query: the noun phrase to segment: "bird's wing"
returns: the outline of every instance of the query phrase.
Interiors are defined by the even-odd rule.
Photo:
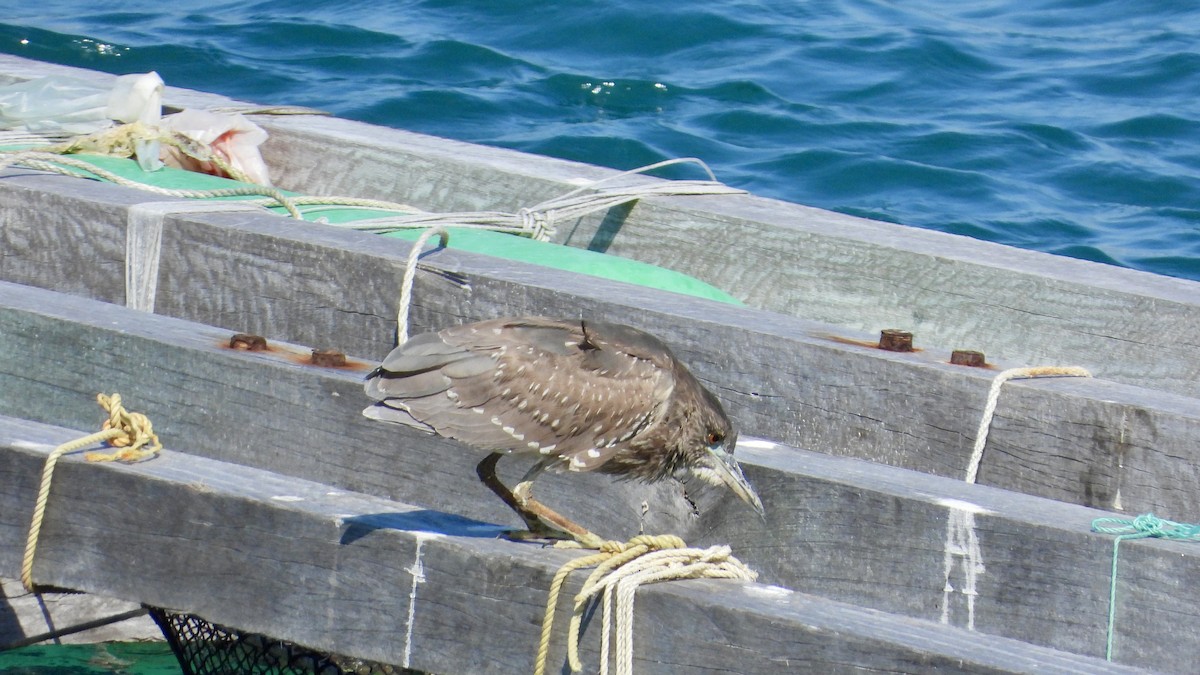
[[[540,319],[511,319],[480,322],[419,336],[391,353],[367,384],[367,391],[387,412],[400,411],[401,415],[371,415],[412,425],[407,417],[448,437],[488,450],[533,453],[559,457],[571,470],[586,471],[599,467],[627,441],[660,417],[673,388],[673,369],[622,350],[624,335],[586,324]]]

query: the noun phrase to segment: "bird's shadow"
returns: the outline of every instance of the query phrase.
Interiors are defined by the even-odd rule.
[[[364,514],[346,518],[346,528],[339,542],[343,545],[351,544],[377,530],[396,530],[431,533],[459,537],[492,538],[500,537],[508,529],[499,525],[475,520],[461,516],[427,509],[420,509],[411,511]]]

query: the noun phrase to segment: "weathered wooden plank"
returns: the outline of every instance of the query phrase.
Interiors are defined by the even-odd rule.
[[[1200,284],[1040,253],[746,195],[644,199],[631,209],[617,209],[560,225],[558,242],[627,257],[690,273],[762,308],[870,333],[893,327],[913,331],[924,344],[981,350],[999,359],[1032,364],[1068,362],[1107,372],[1110,379],[1196,395],[1200,366],[1195,350],[1200,329]],[[285,185],[306,192],[367,194],[379,198],[406,198],[431,211],[518,210],[612,173],[575,163],[462,144],[340,120],[320,118],[258,119],[273,135],[264,152]],[[352,159],[313,163],[305,158],[327,155],[331,140]]]
[[[1024,364],[1071,363],[1106,372],[1109,379],[1196,396],[1199,378],[1200,284],[1002,246],[946,234],[883,223],[752,196],[644,199],[635,206],[560,225],[559,242],[627,256],[694,274],[763,308],[867,332],[892,327],[914,330],[923,344],[986,350],[994,359]],[[255,116],[273,135],[263,149],[280,185],[309,193],[375,197],[409,202],[436,211],[487,209],[515,210],[578,187],[579,181],[611,176],[612,170],[331,118]],[[0,55],[0,81],[53,73],[104,79],[110,75]],[[171,106],[212,107],[239,103],[221,96],[170,88],[166,99]]]
[[[1113,537],[1090,532],[1091,520],[1114,514],[861,461],[768,445],[739,448],[748,477],[762,492],[769,522],[761,526],[729,509],[704,513],[698,530],[716,532],[769,580],[786,576],[788,587],[885,610],[1087,654],[1104,654]],[[1200,572],[1200,548],[1193,543],[1155,542],[1160,548],[1132,549],[1126,541],[1120,555],[1116,636],[1117,660],[1170,670],[1177,667],[1153,643],[1190,633],[1179,628],[1196,620],[1195,600],[1177,597],[1185,580]],[[1167,649],[1182,648],[1193,663],[1200,652],[1176,643]],[[777,552],[766,541],[787,549]]]
[[[494,527],[393,502],[167,450],[159,459],[131,466],[88,464],[70,456],[59,464],[34,573],[39,582],[113,594],[150,604],[193,612],[213,621],[334,652],[436,672],[530,672],[547,588],[555,569],[575,554],[491,539]],[[694,581],[645,587],[638,593],[634,667],[639,673],[794,672],[796,668],[833,672],[937,670],[958,673],[1019,673],[1135,672],[1128,668],[954,628],[865,610],[775,587],[739,582]],[[0,573],[12,573],[19,564],[27,514],[46,453],[81,432],[0,417],[0,478],[9,488],[0,494]],[[586,629],[585,658],[595,664],[595,620]],[[563,662],[561,638],[550,663]]]
[[[359,360],[348,369],[329,369],[303,365],[305,351],[278,343],[272,352],[242,352],[228,349],[229,331],[30,288],[0,283],[0,410],[31,420],[82,427],[95,425],[99,411],[88,402],[101,389],[123,392],[156,421],[155,427],[164,438],[187,439],[187,448],[224,461],[245,464],[425,506],[445,508],[461,502],[458,512],[478,519],[507,519],[505,508],[479,485],[473,469],[483,454],[464,450],[460,445],[402,427],[369,421],[360,412],[369,402],[361,390],[367,364]],[[569,482],[584,492],[567,491],[564,508],[580,511],[584,525],[611,526],[614,537],[636,534],[643,499],[657,504],[647,520],[659,529],[673,527],[689,510],[677,489],[628,483],[613,484],[607,477],[586,475]],[[499,467],[511,478],[518,478],[525,467],[518,460]],[[552,475],[544,483],[549,490],[563,479]],[[609,496],[605,501],[587,497],[592,490]]]
[[[449,250],[428,255],[427,265],[467,276],[472,288],[462,291],[432,273],[419,275],[412,318],[416,327],[441,327],[474,318],[527,313],[604,318],[643,326],[667,340],[720,395],[743,431],[824,452],[856,456],[942,475],[963,476],[992,371],[947,366],[945,353],[888,354],[845,342],[862,334],[831,335],[832,327],[780,315],[716,304],[562,272]],[[408,244],[317,226],[301,226],[271,217],[235,214],[192,215],[172,217],[164,236],[158,312],[319,347],[333,346],[370,358],[380,358],[392,341],[394,300]],[[1007,385],[980,480],[990,484],[1087,505],[1178,513],[1200,511],[1192,457],[1200,437],[1197,400],[1099,381]],[[84,183],[72,188],[60,177],[28,176],[0,182],[0,209],[8,251],[0,272],[5,278],[88,294],[111,302],[124,300],[124,203],[137,197],[110,186]],[[31,227],[38,213],[81,213],[88,217],[64,216],[61,226]],[[1074,404],[1063,407],[1033,390],[1070,394]]]
[[[1098,653],[1103,640],[1110,538],[1087,533],[1087,523],[1100,512],[932,476],[778,446],[766,452],[745,444],[739,452],[767,507],[765,524],[722,492],[697,493],[702,516],[693,518],[675,486],[666,484],[650,489],[589,475],[547,476],[538,489],[548,501],[598,532],[623,538],[635,533],[646,501],[645,529],[678,533],[694,543],[733,541],[740,556],[762,570],[766,581],[921,619],[970,625],[966,601],[972,598],[976,628],[1057,648]],[[480,456],[446,441],[361,418],[360,373],[297,365],[288,351],[256,354],[219,348],[220,330],[38,290],[2,285],[4,304],[21,308],[0,310],[0,408],[24,417],[87,429],[98,421],[90,399],[97,389],[122,391],[133,408],[147,412],[164,438],[199,454],[483,520],[508,523],[513,519],[476,481],[471,467]],[[1165,658],[1154,633],[1172,634],[1177,621],[1197,613],[1195,598],[1179,590],[1179,580],[1197,572],[1189,547],[1178,545],[1127,556],[1132,569],[1122,573],[1121,597],[1139,611],[1121,617],[1120,640],[1137,644],[1139,663],[1156,664]],[[959,591],[946,594],[947,572],[955,574],[971,560],[952,553],[951,535],[976,539],[986,574],[976,574],[975,595],[963,595],[958,575],[951,582]],[[1056,382],[1025,384],[1032,392],[1054,393]],[[1172,641],[1169,649],[1186,656],[1191,651]]]

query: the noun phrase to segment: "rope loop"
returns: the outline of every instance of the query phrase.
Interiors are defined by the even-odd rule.
[[[119,449],[112,453],[87,453],[84,459],[88,461],[113,461],[136,462],[155,456],[161,451],[162,446],[152,429],[149,419],[143,414],[127,412],[121,403],[120,395],[115,393],[110,396],[99,394],[96,401],[110,414],[100,431],[60,445],[53,449],[45,461],[22,562],[21,580],[26,592],[36,592],[32,576],[33,564],[48,501],[54,470],[61,456],[100,442],[106,442]]]
[[[1200,539],[1200,525],[1181,523],[1159,518],[1152,513],[1140,514],[1132,519],[1109,517],[1097,518],[1092,523],[1093,532],[1118,535],[1126,539],[1152,537],[1177,540]]]
[[[992,381],[977,431],[975,441],[965,477],[966,482],[975,483],[978,475],[992,421],[997,407],[1002,385],[1010,380],[1052,377],[1092,377],[1091,373],[1082,367],[1068,366],[1034,366],[1008,369],[997,374]]]
[[[603,614],[600,673],[608,675],[610,652],[615,652],[617,675],[632,675],[632,655],[633,604],[637,588],[643,584],[680,579],[719,578],[754,581],[757,574],[731,554],[729,546],[716,546],[705,549],[688,548],[680,537],[673,535],[640,535],[626,542],[604,541],[597,553],[571,560],[559,569],[552,582],[543,621],[543,628],[534,671],[535,675],[544,675],[557,600],[566,578],[573,570],[596,566],[574,598],[574,607],[567,639],[568,662],[573,672],[580,672],[583,668],[578,649],[583,615],[589,603],[597,596],[602,596]],[[615,647],[612,634],[616,630]]]
[[[439,248],[445,248],[448,244],[450,235],[447,229],[440,225],[435,225],[424,231],[413,244],[406,262],[401,282],[397,314],[397,347],[408,341],[409,313],[412,297],[412,290],[419,261],[427,241],[435,235],[439,236]]]
[[[1118,564],[1119,549],[1121,542],[1128,539],[1153,538],[1200,541],[1200,524],[1181,523],[1159,518],[1152,513],[1145,513],[1132,518],[1103,517],[1092,520],[1091,528],[1094,532],[1115,535],[1110,576],[1110,586],[1109,609],[1106,645],[1106,660],[1112,661],[1114,646]]]
[[[107,440],[108,444],[118,449],[111,453],[103,453],[93,452],[85,454],[85,460],[94,462],[101,461],[111,461],[136,462],[151,458],[161,451],[162,445],[153,429],[151,421],[143,413],[129,412],[123,407],[120,394],[116,393],[109,396],[102,393],[97,395],[97,401],[109,414],[109,418],[102,423],[102,431],[112,429],[118,430],[121,434]]]

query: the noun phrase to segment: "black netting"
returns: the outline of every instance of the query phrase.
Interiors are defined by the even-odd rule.
[[[211,623],[197,616],[153,608],[149,612],[160,627],[177,658],[185,675],[419,675],[417,671],[320,652],[258,634],[244,632]]]

